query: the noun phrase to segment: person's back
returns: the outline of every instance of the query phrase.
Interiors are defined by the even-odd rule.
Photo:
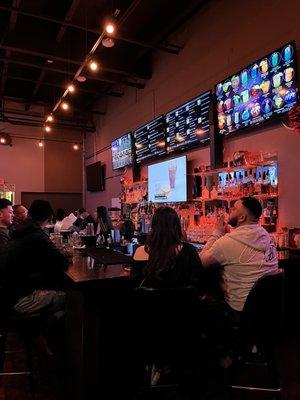
[[[179,248],[173,264],[171,267],[165,269],[158,274],[150,269],[147,269],[149,255],[145,251],[145,246],[139,247],[136,251],[133,258],[134,262],[133,268],[136,275],[141,277],[143,286],[158,288],[166,288],[190,286],[199,287],[201,280],[201,274],[202,268],[198,253],[194,247],[187,243],[183,243]]]
[[[21,298],[28,295],[37,289],[54,289],[62,277],[62,271],[66,269],[68,264],[67,258],[52,244],[47,235],[43,230],[41,225],[30,218],[11,234],[11,239],[7,246],[3,257],[4,259],[3,263],[4,267],[1,273],[1,278],[4,283],[5,289],[9,296],[11,302],[14,304]]]
[[[267,231],[262,227],[258,225],[244,225],[227,234],[218,240],[214,245],[214,251],[218,253],[218,259],[220,264],[223,268],[222,272],[224,296],[231,307],[236,310],[241,311],[251,289],[257,280],[265,275],[273,272],[278,269],[278,265],[276,248],[274,243]]]
[[[205,268],[211,265],[218,265],[222,268],[223,288],[225,300],[232,309],[238,311],[242,311],[244,304],[251,289],[257,280],[261,277],[269,273],[273,273],[278,270],[278,263],[276,247],[268,232],[258,224],[262,209],[260,203],[254,198],[248,197],[237,201],[231,211],[228,223],[236,229],[226,234],[227,226],[222,219],[217,224],[216,229],[209,239],[201,254],[201,258]]]

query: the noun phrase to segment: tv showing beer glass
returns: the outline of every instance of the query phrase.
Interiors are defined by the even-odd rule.
[[[154,164],[148,166],[148,200],[157,203],[182,202],[187,201],[187,165],[186,156],[183,156],[175,158],[169,160]]]
[[[290,42],[269,54],[254,62],[252,64],[219,83],[215,86],[216,98],[217,130],[220,135],[228,135],[235,131],[242,129],[260,125],[266,121],[276,118],[289,111],[297,102],[297,76],[296,49],[295,42]]]

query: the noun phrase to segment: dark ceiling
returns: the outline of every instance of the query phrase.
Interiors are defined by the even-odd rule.
[[[114,35],[115,45],[111,48],[106,48],[100,43],[93,56],[102,67],[94,74],[84,67],[82,74],[88,79],[83,83],[76,82],[77,92],[72,97],[72,111],[82,114],[96,112],[93,108],[96,101],[103,96],[122,96],[124,87],[129,86],[142,90],[152,73],[151,62],[153,51],[162,51],[177,55],[182,48],[176,44],[167,42],[168,36],[197,11],[205,0],[40,0],[0,0],[0,91],[1,99],[14,99],[24,103],[25,110],[29,110],[32,104],[38,103],[46,105],[47,112],[51,111],[64,92],[67,84],[71,82],[76,72],[103,31],[106,20],[120,10],[115,20],[118,32]]]

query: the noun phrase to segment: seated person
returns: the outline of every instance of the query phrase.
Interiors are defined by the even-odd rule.
[[[22,205],[18,204],[13,206],[13,222],[10,226],[9,229],[10,233],[20,226],[21,223],[22,225],[27,218],[28,212],[28,211],[26,207]]]
[[[97,215],[96,224],[97,222],[96,230],[96,234],[100,234],[106,236],[111,233],[112,228],[113,230],[113,225],[109,215],[106,207],[104,206],[98,206],[97,209]]]
[[[11,234],[11,239],[7,245],[3,257],[3,262],[0,274],[0,280],[9,303],[16,312],[24,314],[36,312],[45,313],[50,319],[57,316],[59,318],[63,314],[65,296],[64,292],[59,291],[63,271],[67,269],[68,263],[66,256],[59,251],[52,243],[43,229],[52,215],[52,210],[49,202],[42,200],[35,200],[30,207],[29,212],[29,217],[25,223]]]
[[[265,275],[278,271],[278,261],[276,248],[274,243],[267,231],[258,224],[262,211],[261,203],[255,197],[244,197],[235,202],[230,212],[228,224],[235,229],[229,233],[228,226],[222,217],[219,218],[214,231],[207,242],[201,253],[201,259],[204,267],[217,266],[221,267],[223,289],[225,300],[230,309],[238,313],[242,311],[249,292],[258,279]]]
[[[201,279],[202,264],[196,249],[191,245],[183,241],[180,221],[176,211],[169,207],[161,207],[156,210],[152,220],[151,230],[144,246],[139,247],[134,254],[134,271],[142,276],[142,285],[152,287],[176,287],[191,286],[199,287]]]
[[[66,215],[64,210],[62,208],[58,208],[54,218],[55,219],[54,232],[55,233],[60,233],[60,231],[62,228],[62,222]]]
[[[78,210],[78,214],[77,218],[73,224],[77,231],[80,231],[86,228],[88,223],[93,223],[95,222],[92,216],[87,212],[85,208],[81,208]]]
[[[9,200],[5,199],[0,199],[0,253],[3,251],[9,240],[10,239],[9,234],[9,226],[12,224],[13,220],[13,211],[12,204]]]

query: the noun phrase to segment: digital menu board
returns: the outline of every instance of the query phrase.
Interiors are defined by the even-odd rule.
[[[163,115],[162,115],[135,130],[134,133],[134,138],[135,152],[136,162],[140,163],[151,158],[164,155],[166,154],[165,131],[165,120]]]
[[[113,141],[111,145],[112,157],[112,164],[113,170],[115,170],[123,167],[132,164],[132,146],[131,133],[128,133]]]
[[[267,120],[269,120],[289,111],[297,102],[296,61],[296,52],[295,43],[291,42],[283,46],[277,50],[253,63],[248,67],[233,75],[216,86],[216,99],[218,131],[220,135],[227,135],[237,130],[260,124]]]
[[[209,111],[211,95],[210,91],[205,93],[174,109],[166,114],[166,132],[167,152],[170,153],[174,151],[181,150],[188,148],[201,143],[205,143],[209,141],[210,134],[209,133]]]

